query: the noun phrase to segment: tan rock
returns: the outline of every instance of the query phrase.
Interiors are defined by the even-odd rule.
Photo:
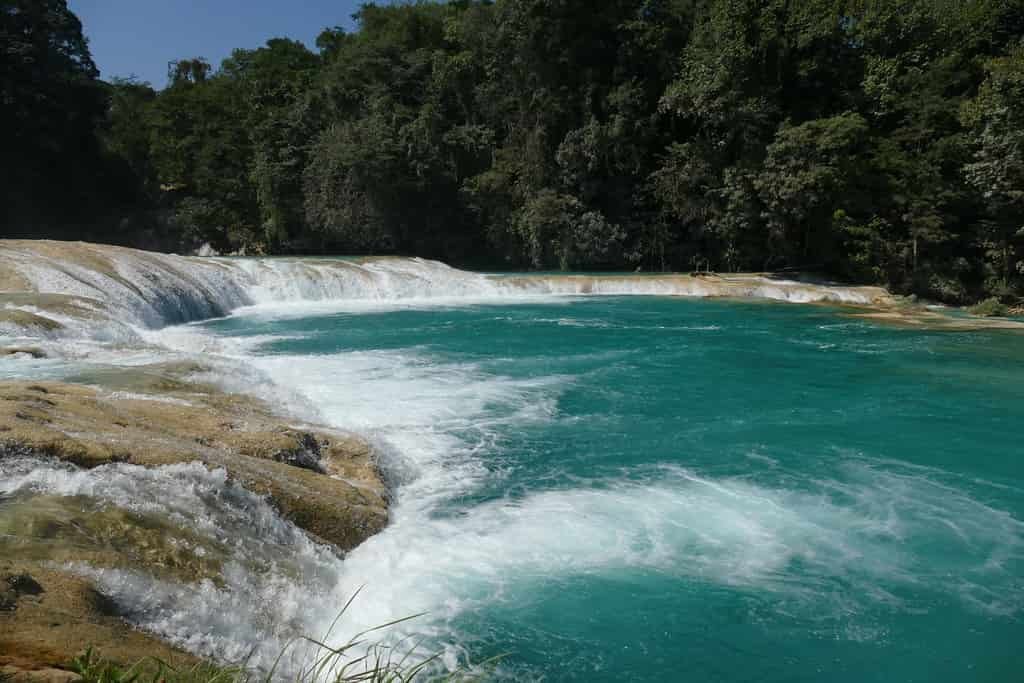
[[[104,504],[83,496],[34,495],[14,497],[0,505],[0,553],[42,566],[66,566],[70,563],[85,563],[93,567],[132,570],[142,569],[160,579],[185,583],[194,583],[204,579],[220,584],[226,549],[206,538],[156,515],[146,515]],[[0,596],[0,610],[4,602]]]
[[[55,382],[0,382],[0,458],[24,455],[55,458],[86,469],[120,461],[147,467],[195,461],[228,471],[229,479],[266,498],[286,517],[315,538],[347,551],[384,527],[387,520],[387,494],[369,445],[353,436],[284,422],[256,399],[226,394],[184,378],[201,368],[190,363],[101,371],[103,388]],[[184,583],[208,580],[218,583],[225,552],[216,543],[158,518],[76,497],[41,495],[8,498],[0,508],[0,663],[1,671],[27,682],[68,683],[66,668],[71,659],[92,645],[109,661],[128,666],[145,657],[158,657],[172,663],[190,664],[196,660],[148,635],[134,631],[117,615],[115,607],[83,579],[60,570],[69,563],[143,571],[161,579]],[[25,576],[17,591],[4,583]]]
[[[26,670],[13,666],[0,666],[0,680],[7,680],[11,683],[69,683],[73,681],[80,680],[80,676],[70,671],[50,668]]]
[[[0,308],[0,325],[8,324],[23,329],[34,329],[45,333],[59,330],[63,328],[62,324],[52,319],[37,314],[32,312],[11,308]]]
[[[0,356],[8,356],[25,355],[37,359],[46,358],[47,356],[46,352],[41,349],[34,347],[9,347],[7,348],[0,348]]]
[[[0,455],[31,454],[56,458],[87,469],[116,461],[146,466],[199,461],[210,467],[224,468],[232,479],[257,494],[267,496],[283,516],[315,536],[347,551],[384,527],[387,519],[387,495],[368,445],[352,436],[291,426],[272,416],[267,407],[252,398],[223,394],[211,388],[145,370],[131,370],[133,389],[158,392],[151,397],[121,398],[87,386],[62,383],[0,382]]]
[[[166,644],[151,636],[134,630],[117,615],[116,608],[85,580],[62,572],[18,560],[0,559],[0,666],[0,670],[18,680],[63,683],[75,677],[66,670],[74,657],[93,646],[106,659],[128,667],[146,657],[160,658],[175,667],[188,667],[197,662],[196,658]]]
[[[956,317],[921,306],[902,306],[883,310],[861,309],[854,309],[847,315],[857,318],[900,327],[917,328],[932,330],[961,331],[1003,330],[1024,332],[1024,325],[1021,321],[1002,318],[988,318],[975,316],[965,317]]]

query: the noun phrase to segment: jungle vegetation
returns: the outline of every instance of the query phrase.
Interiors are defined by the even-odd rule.
[[[0,0],[0,131],[0,231],[5,236],[86,239],[183,252],[208,242],[217,251],[273,254],[392,253],[439,258],[455,265],[489,268],[810,271],[962,304],[992,298],[1012,304],[1024,291],[1024,0],[459,0],[363,6],[355,17],[358,30],[325,29],[312,48],[282,36],[214,65],[195,55],[172,64],[165,85],[99,77],[80,23],[63,0]]]

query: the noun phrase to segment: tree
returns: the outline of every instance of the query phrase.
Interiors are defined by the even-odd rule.
[[[206,240],[218,248],[291,253],[374,251],[415,254],[485,267],[717,269],[820,268],[833,276],[878,283],[950,302],[1017,296],[1023,283],[1021,60],[1024,4],[1016,0],[617,0],[457,0],[363,5],[355,16],[357,30],[325,29],[315,52],[295,41],[277,37],[256,50],[237,50],[216,69],[200,57],[173,62],[163,92],[132,81],[99,82],[77,20],[59,0],[0,0],[0,81],[5,107],[0,111],[17,164],[5,165],[5,210],[27,233],[84,236],[149,244],[147,235],[166,235],[166,248],[189,249]]]
[[[300,42],[283,39],[271,39],[264,47],[253,51],[237,50],[222,66],[222,73],[239,89],[244,100],[244,116],[253,153],[250,171],[250,177],[259,207],[262,237],[271,248],[282,250],[300,241],[303,224],[302,176],[306,165],[310,130],[317,127],[318,108],[310,92],[311,84],[320,64],[319,59]]]
[[[114,79],[110,86],[110,97],[107,123],[103,133],[107,150],[123,160],[142,187],[151,186],[155,180],[151,156],[150,135],[151,113],[157,94],[149,84],[129,78],[127,79]]]
[[[514,220],[515,230],[528,246],[532,266],[540,268],[556,266],[564,270],[573,267],[599,265],[606,262],[623,240],[624,235],[618,227],[608,222],[600,213],[586,210],[583,204],[574,197],[544,190],[529,200],[518,213]]]
[[[182,243],[184,248],[194,248],[205,241],[220,250],[262,249],[258,226],[260,222],[255,190],[248,176],[252,165],[252,148],[244,112],[246,105],[244,93],[235,80],[224,74],[217,74],[206,79],[180,81],[163,92],[154,102],[151,117],[151,156],[163,201],[176,209],[175,224],[183,230]]]
[[[168,66],[168,86],[173,88],[188,85],[196,85],[204,83],[211,72],[211,66],[203,57],[186,59],[170,62]]]
[[[401,149],[395,132],[381,112],[358,121],[333,125],[322,134],[312,150],[304,178],[304,187],[306,219],[316,232],[322,244],[330,244],[349,251],[391,250],[402,238],[390,212],[396,209],[396,197],[401,191]]]
[[[837,266],[839,236],[834,228],[833,219],[838,208],[853,214],[859,213],[857,191],[864,169],[860,166],[868,132],[867,123],[858,113],[848,113],[825,119],[818,119],[798,125],[783,125],[768,148],[763,170],[754,184],[764,205],[764,215],[769,233],[770,261],[780,259],[789,264],[816,268]]]
[[[988,211],[987,217],[980,225],[980,241],[992,263],[996,282],[990,284],[989,289],[1005,296],[1011,293],[1019,283],[1024,268],[1018,259],[1024,244],[1024,43],[1012,48],[1007,56],[990,60],[986,65],[986,77],[976,98],[964,105],[963,120],[970,128],[975,149],[974,159],[963,168],[968,181],[981,193]]]
[[[6,226],[63,225],[74,217],[92,214],[98,196],[96,183],[103,161],[95,131],[105,113],[107,96],[101,84],[79,21],[63,0],[1,0],[0,5],[0,123],[5,160],[0,171]]]

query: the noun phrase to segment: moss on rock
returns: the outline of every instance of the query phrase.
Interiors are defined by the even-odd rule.
[[[225,394],[205,385],[188,381],[185,375],[202,369],[192,363],[103,371],[104,389],[72,383],[15,381],[0,382],[0,457],[50,457],[85,469],[118,462],[148,467],[197,461],[227,471],[229,480],[267,498],[281,513],[315,539],[347,551],[383,528],[387,520],[387,493],[368,444],[350,435],[285,423],[256,399]],[[146,572],[158,578],[181,583],[218,582],[227,553],[212,540],[203,538],[166,520],[84,498],[35,494],[7,496],[0,504],[0,579],[27,576],[42,588],[42,592],[13,591],[0,581],[0,670],[27,681],[63,681],[61,668],[88,646],[96,646],[107,660],[128,664],[149,655],[186,664],[194,659],[146,634],[133,631],[89,581],[56,568],[76,563]]]
[[[374,464],[372,451],[363,441],[347,435],[291,426],[272,416],[266,406],[246,397],[225,395],[203,386],[157,375],[139,379],[134,386],[142,387],[172,379],[177,390],[170,396],[119,398],[91,387],[62,383],[0,382],[0,455],[29,454],[55,458],[85,468],[116,462],[153,466],[196,461],[228,471],[229,477],[254,492],[268,497],[282,515],[317,537],[347,551],[381,529],[387,521],[385,486]]]
[[[14,497],[0,505],[0,553],[28,562],[53,564],[84,563],[94,567],[136,570],[141,567],[156,578],[183,583],[194,583],[205,580],[221,585],[221,570],[228,552],[209,539],[154,515],[145,515],[80,496],[31,495]]]
[[[118,614],[113,605],[86,580],[55,569],[17,559],[3,558],[0,562],[0,591],[9,608],[0,610],[0,671],[18,680],[71,680],[59,674],[68,666],[71,658],[90,647],[98,647],[109,660],[130,665],[144,657],[157,657],[175,666],[190,666],[197,662],[196,658],[149,635],[133,630]]]

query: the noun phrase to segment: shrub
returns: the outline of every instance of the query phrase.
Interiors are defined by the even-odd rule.
[[[980,302],[968,309],[971,314],[986,317],[1006,317],[1009,313],[1009,309],[997,298],[993,297]]]

